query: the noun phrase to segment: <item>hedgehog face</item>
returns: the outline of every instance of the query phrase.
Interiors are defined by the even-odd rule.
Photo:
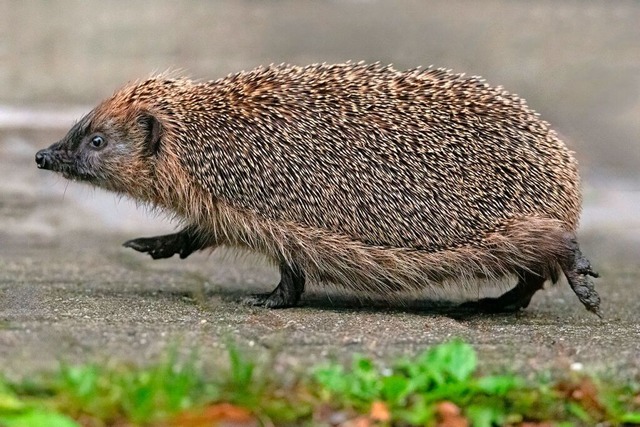
[[[137,120],[123,123],[115,117],[97,116],[95,111],[90,113],[73,126],[64,138],[47,148],[37,152],[35,158],[38,168],[50,170],[61,173],[67,179],[84,182],[113,191],[138,196],[139,190],[144,190],[152,169],[150,158],[152,150],[147,145],[149,138],[159,138],[159,127],[155,125],[155,119],[145,114],[140,114]]]

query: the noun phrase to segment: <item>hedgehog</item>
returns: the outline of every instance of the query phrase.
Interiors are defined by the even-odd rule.
[[[380,64],[350,63],[301,66],[271,65],[204,82],[177,76],[161,75],[127,84],[77,122],[63,139],[36,154],[37,167],[61,173],[64,177],[107,189],[169,213],[181,220],[181,230],[172,234],[129,240],[123,245],[158,259],[223,246],[262,253],[280,269],[280,282],[272,292],[247,298],[248,303],[273,309],[298,305],[307,282],[324,284],[366,295],[388,298],[433,288],[515,279],[516,286],[499,297],[476,299],[465,304],[483,311],[516,311],[527,307],[533,295],[548,281],[557,282],[562,272],[584,307],[600,316],[600,300],[590,277],[598,277],[580,250],[576,235],[581,206],[580,181],[575,157],[546,122],[519,97],[480,79],[433,67],[401,71]]]

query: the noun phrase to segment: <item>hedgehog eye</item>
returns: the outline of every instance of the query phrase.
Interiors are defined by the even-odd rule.
[[[95,135],[90,138],[90,139],[89,143],[92,148],[97,149],[103,148],[106,144],[105,138],[100,135]]]

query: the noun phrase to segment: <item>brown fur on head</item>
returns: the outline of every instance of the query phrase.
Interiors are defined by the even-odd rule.
[[[94,109],[75,124],[63,139],[38,153],[38,167],[59,172],[69,179],[85,182],[138,199],[150,201],[154,198],[152,191],[155,178],[155,157],[159,150],[163,129],[155,115],[149,111],[142,102],[134,102],[130,93],[118,93]]]

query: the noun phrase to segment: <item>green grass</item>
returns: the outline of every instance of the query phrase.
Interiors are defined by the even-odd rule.
[[[386,367],[379,366],[366,357],[356,356],[349,367],[334,363],[316,367],[292,380],[275,377],[269,364],[257,364],[232,345],[228,352],[228,362],[224,369],[211,369],[195,353],[187,360],[179,360],[174,350],[158,363],[142,368],[125,365],[91,364],[74,366],[63,365],[54,373],[18,383],[0,380],[0,427],[42,426],[61,427],[85,425],[174,425],[203,426],[226,420],[242,425],[257,421],[264,425],[329,425],[337,421],[358,420],[365,425],[435,425],[439,422],[451,423],[452,417],[466,420],[473,426],[515,425],[526,422],[552,421],[559,425],[592,425],[605,422],[609,425],[640,423],[640,389],[638,384],[606,382],[568,372],[563,379],[528,381],[517,375],[479,375],[476,352],[468,344],[456,340],[432,348],[412,359],[401,359]]]

